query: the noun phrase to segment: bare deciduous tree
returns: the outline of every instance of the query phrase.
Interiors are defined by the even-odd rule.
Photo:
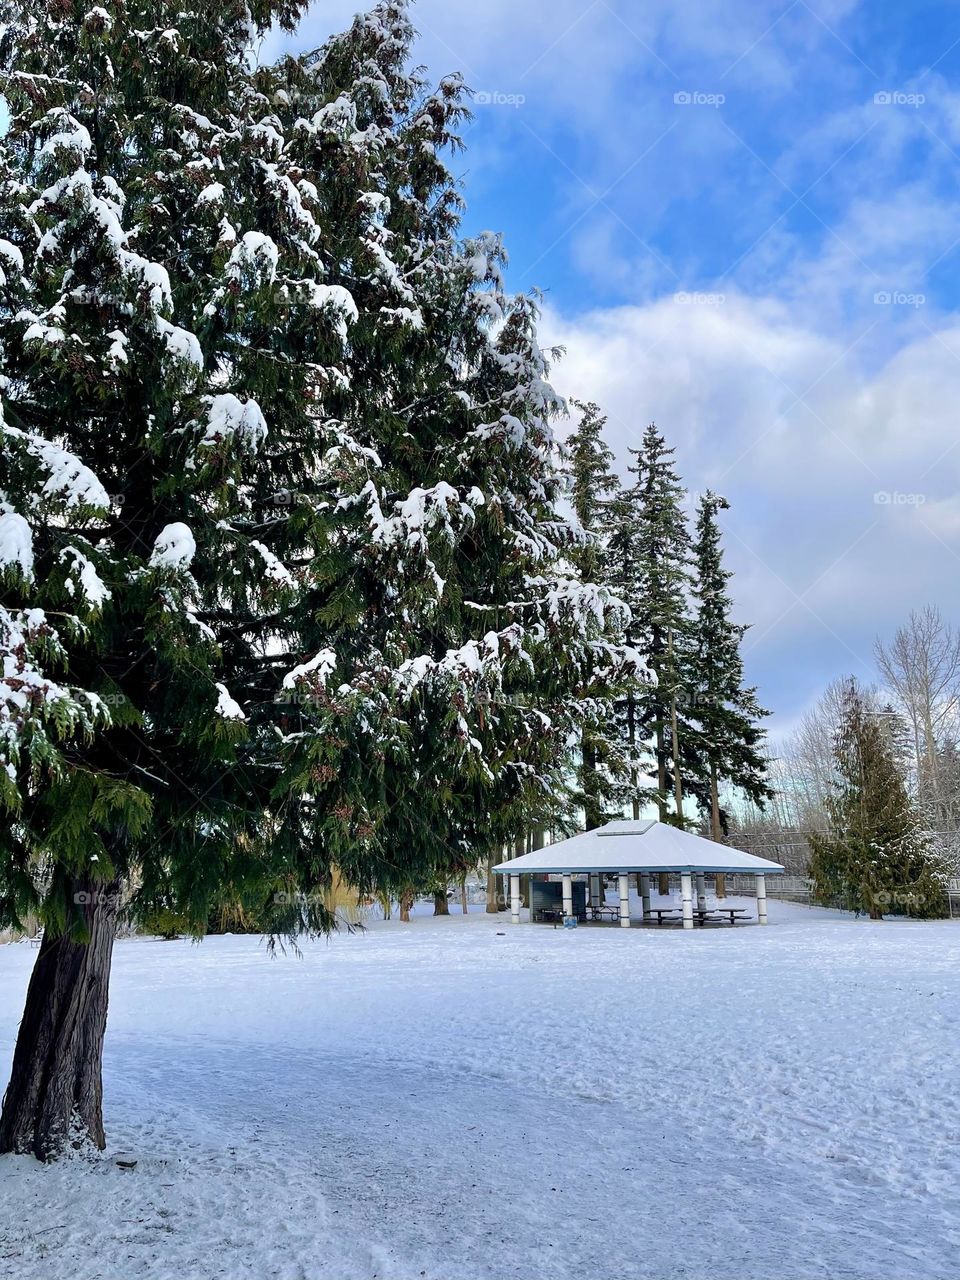
[[[913,757],[914,782],[921,807],[933,825],[954,828],[960,820],[954,777],[960,693],[960,632],[946,622],[936,607],[929,606],[912,612],[906,624],[898,628],[890,645],[876,642],[875,653],[880,672],[909,727]]]

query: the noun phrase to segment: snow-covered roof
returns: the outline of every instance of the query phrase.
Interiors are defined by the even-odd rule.
[[[763,874],[783,874],[784,868],[779,864],[684,831],[659,821],[616,821],[500,864],[493,869],[500,874],[604,872],[691,872]]]

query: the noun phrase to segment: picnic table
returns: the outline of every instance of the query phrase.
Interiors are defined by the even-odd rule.
[[[662,925],[665,916],[675,916],[680,914],[679,908],[673,907],[651,907],[644,912],[644,919],[655,914],[657,917],[657,925]]]
[[[722,916],[728,916],[731,926],[737,922],[737,918],[748,914],[748,908],[730,907],[716,907],[700,908],[693,905],[692,914],[694,921],[702,926],[708,923],[722,923]],[[682,909],[675,907],[651,907],[644,914],[645,920],[656,915],[658,925],[662,925],[665,917],[670,922],[674,922],[675,918],[682,916]]]
[[[713,909],[720,915],[728,915],[730,919],[730,924],[733,925],[737,922],[735,918],[744,915],[748,915],[748,908],[719,907],[719,906]]]
[[[699,919],[701,925],[708,923],[721,923],[724,915],[729,916],[730,926],[734,925],[737,917],[747,913],[747,908],[719,907],[699,908],[695,906],[692,911],[695,920]]]
[[[607,917],[615,920],[619,918],[619,906],[607,904],[593,905],[590,909],[594,920],[602,920]]]

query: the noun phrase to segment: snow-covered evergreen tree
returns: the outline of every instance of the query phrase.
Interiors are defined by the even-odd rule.
[[[852,677],[845,690],[842,719],[835,743],[836,778],[827,805],[830,833],[811,836],[811,873],[817,900],[880,919],[887,912],[924,918],[944,914],[946,869],[942,857],[923,829],[921,818],[907,791],[889,724],[889,712],[882,716],[870,710]]]
[[[411,34],[405,3],[384,4],[300,65],[287,66],[291,109],[304,98],[324,103],[310,121],[291,128],[309,166],[314,149],[340,157],[340,171],[363,174],[352,207],[340,202],[338,222],[357,238],[335,279],[357,298],[361,319],[353,328],[340,415],[366,451],[364,484],[340,503],[352,523],[343,537],[375,540],[384,553],[371,564],[374,627],[357,629],[337,655],[341,671],[358,670],[381,685],[404,732],[400,753],[383,763],[383,815],[376,830],[385,850],[421,849],[418,889],[444,883],[530,825],[548,820],[562,801],[565,745],[584,714],[630,658],[617,643],[621,609],[608,590],[579,582],[567,555],[577,535],[556,512],[561,482],[549,420],[563,407],[546,380],[547,362],[536,341],[536,301],[504,292],[502,274],[505,256],[497,236],[458,240],[460,196],[441,158],[464,113],[462,83],[448,76],[433,93],[407,68]],[[300,741],[307,758],[319,749],[319,735],[310,731]]]
[[[706,779],[694,772],[690,788],[709,816],[713,840],[721,840],[727,826],[720,802],[719,785],[725,782],[739,789],[760,809],[772,793],[766,779],[766,762],[762,749],[763,731],[759,720],[766,714],[760,706],[754,688],[745,687],[741,644],[748,627],[732,622],[732,601],[727,587],[731,574],[724,567],[718,512],[730,506],[725,499],[707,491],[698,502],[693,554],[693,594],[695,609],[692,632],[690,713],[699,730],[698,753],[707,763]]]
[[[2,924],[36,913],[47,927],[28,997],[0,1127],[0,1148],[53,1154],[74,1115],[101,1145],[100,1060],[118,895],[135,887],[142,908],[169,911],[200,932],[214,906],[232,897],[253,904],[267,931],[331,927],[324,894],[334,872],[362,889],[408,889],[493,848],[558,805],[568,744],[586,710],[636,663],[618,642],[623,610],[607,589],[580,582],[568,559],[576,534],[556,513],[561,481],[549,420],[560,410],[536,336],[536,303],[504,292],[497,238],[458,241],[459,196],[441,160],[464,110],[458,77],[431,91],[407,69],[412,33],[404,3],[384,3],[307,60],[257,70],[246,61],[250,40],[272,23],[292,24],[300,4],[205,2],[181,11],[160,0],[98,6],[10,7],[3,43],[12,124],[3,144],[0,495],[3,801],[13,818],[0,843]]]
[[[5,280],[1,314],[2,468],[5,669],[14,673],[3,685],[4,802],[12,814],[0,858],[0,913],[7,924],[33,911],[47,928],[31,984],[0,1128],[0,1148],[50,1153],[62,1140],[73,1113],[102,1145],[99,1070],[113,929],[121,887],[140,877],[148,894],[175,881],[182,901],[199,915],[262,839],[259,806],[249,793],[266,790],[267,779],[249,780],[240,759],[245,713],[227,688],[235,649],[250,647],[244,621],[284,591],[251,540],[236,536],[234,520],[252,506],[248,480],[283,395],[251,337],[247,318],[274,307],[277,274],[299,274],[311,231],[290,236],[283,253],[262,225],[287,216],[276,139],[248,90],[244,59],[251,32],[296,16],[296,4],[201,3],[184,12],[159,1],[120,5],[6,5],[2,51],[11,124],[2,145]]]
[[[584,581],[607,585],[609,577],[607,545],[611,530],[611,510],[620,486],[613,468],[615,459],[603,436],[607,420],[597,404],[572,401],[572,406],[580,415],[578,424],[565,441],[569,479],[569,496],[579,529],[580,543],[570,551],[571,557]],[[610,689],[608,698],[598,699],[581,729],[578,769],[579,803],[583,810],[585,827],[589,830],[622,815],[624,807],[635,795],[636,752],[620,732],[617,695],[624,701],[633,695],[634,681],[627,680],[623,689]]]

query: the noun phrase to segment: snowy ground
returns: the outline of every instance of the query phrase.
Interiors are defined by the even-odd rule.
[[[805,1277],[923,1280],[957,1275],[960,1242],[960,925],[854,921],[832,913],[771,902],[771,927],[696,931],[512,926],[481,914],[374,924],[366,933],[305,946],[303,956],[269,957],[255,937],[210,938],[201,945],[134,939],[117,945],[104,1075],[109,1152],[92,1163],[74,1159],[47,1169],[26,1158],[0,1158],[0,1256],[3,1273],[19,1280],[104,1277],[458,1280],[634,1277],[763,1280]],[[25,945],[0,946],[0,1069],[5,1075],[34,951]],[[112,1163],[120,1149],[140,1159],[133,1172]]]

